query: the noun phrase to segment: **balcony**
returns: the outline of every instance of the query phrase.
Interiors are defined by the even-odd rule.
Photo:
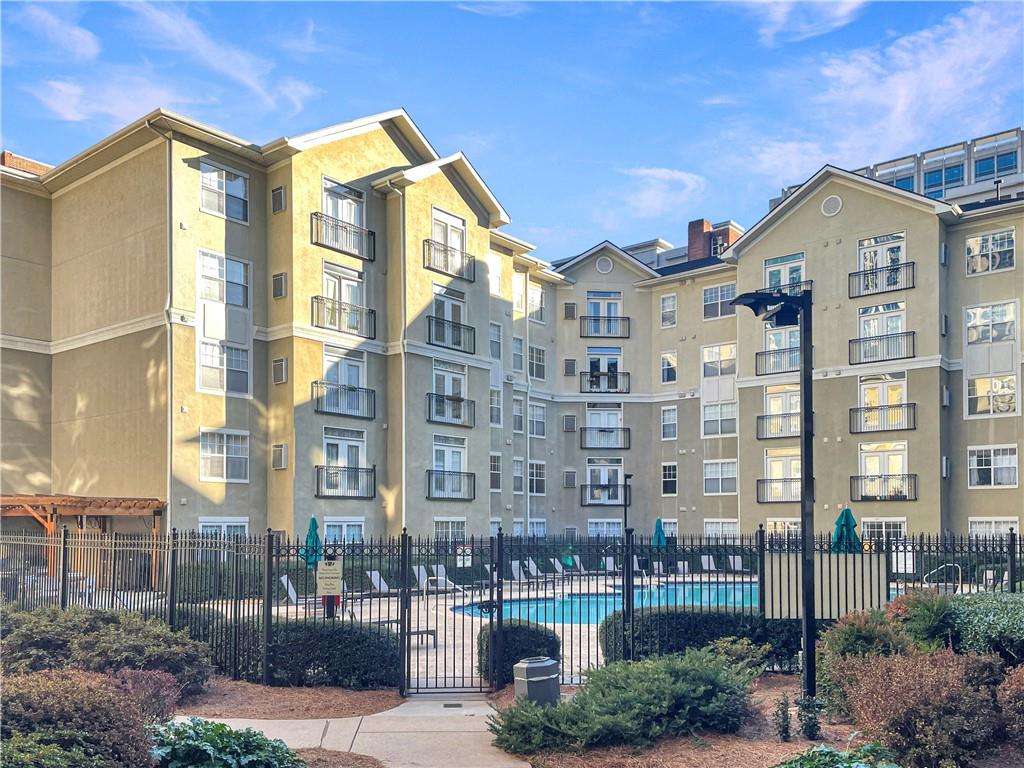
[[[852,434],[872,432],[911,430],[916,429],[916,403],[894,405],[851,408],[849,414],[849,427]]]
[[[587,449],[630,449],[630,428],[582,427],[580,431],[580,447]]]
[[[319,212],[313,212],[311,216],[311,239],[314,244],[370,262],[375,261],[375,233],[369,230]]]
[[[897,333],[849,340],[849,361],[851,365],[904,359],[915,357],[915,331]]]
[[[849,274],[849,297],[853,298],[915,288],[915,262],[906,262],[904,263],[855,272]]]
[[[801,413],[784,413],[782,414],[770,414],[757,416],[756,423],[756,433],[757,439],[770,439],[800,436],[801,418]]]
[[[471,501],[475,499],[475,473],[435,470],[427,470],[427,499],[436,500]]]
[[[427,409],[427,421],[433,423],[462,426],[471,428],[475,426],[475,401],[455,396],[433,393],[427,393],[426,397]]]
[[[463,352],[467,354],[475,354],[475,331],[474,327],[432,316],[428,316],[428,344],[439,346]]]
[[[316,473],[316,498],[337,498],[370,499],[374,498],[376,494],[375,468],[317,465],[315,469]]]
[[[475,257],[463,251],[433,240],[428,239],[423,242],[424,268],[472,282],[475,282]]]
[[[630,338],[630,318],[615,316],[580,316],[580,336],[586,338],[594,337],[609,338]]]
[[[313,296],[312,301],[312,324],[316,327],[357,336],[369,339],[374,339],[376,335],[376,315],[375,310],[321,296]]]
[[[784,285],[763,287],[759,290],[762,292],[778,292],[793,296],[799,296],[805,289],[809,290],[813,289],[813,281],[808,280],[789,283]]]
[[[900,474],[896,475],[851,476],[851,501],[857,502],[872,501],[916,501],[918,497],[918,476],[914,474]]]
[[[623,484],[582,484],[580,488],[580,502],[582,506],[623,506],[624,501],[631,502],[631,488]]]
[[[801,478],[780,478],[776,479],[757,479],[757,503],[776,503],[799,502],[801,498]]]
[[[629,372],[601,372],[580,372],[580,392],[586,394],[604,393],[623,394],[629,393],[630,389]]]
[[[315,411],[318,413],[368,419],[375,419],[375,390],[323,381],[313,381],[312,386],[312,396]]]
[[[757,352],[755,356],[755,375],[767,375],[798,371],[800,367],[800,347],[795,347]]]

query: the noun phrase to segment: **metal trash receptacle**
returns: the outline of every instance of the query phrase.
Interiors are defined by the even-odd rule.
[[[558,660],[547,657],[529,657],[523,659],[514,665],[514,690],[516,698],[523,697],[540,704],[557,704],[560,699],[560,670]]]

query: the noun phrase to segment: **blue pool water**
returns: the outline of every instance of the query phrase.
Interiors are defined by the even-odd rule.
[[[623,595],[619,592],[569,594],[558,597],[544,597],[504,600],[502,606],[503,618],[551,624],[598,624],[609,614],[622,609]],[[754,583],[703,583],[664,584],[634,590],[634,604],[637,609],[664,607],[714,608],[725,607],[756,608],[758,601],[758,585]],[[453,611],[479,617],[484,615],[479,602],[452,608]]]

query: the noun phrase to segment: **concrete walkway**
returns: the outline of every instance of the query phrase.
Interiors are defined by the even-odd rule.
[[[458,698],[431,697],[413,698],[393,709],[369,716],[331,719],[301,720],[272,720],[230,719],[218,720],[234,728],[251,728],[262,732],[269,737],[280,739],[293,749],[320,747],[329,750],[354,752],[375,757],[391,768],[522,768],[528,764],[505,753],[490,744],[493,737],[487,728],[487,718],[493,711],[484,697]]]

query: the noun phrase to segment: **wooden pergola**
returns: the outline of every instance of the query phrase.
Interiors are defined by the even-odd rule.
[[[154,498],[107,497],[62,495],[0,495],[0,518],[21,517],[31,517],[39,523],[47,535],[55,535],[58,517],[79,517],[83,522],[88,517],[159,517],[167,506],[164,501]]]

